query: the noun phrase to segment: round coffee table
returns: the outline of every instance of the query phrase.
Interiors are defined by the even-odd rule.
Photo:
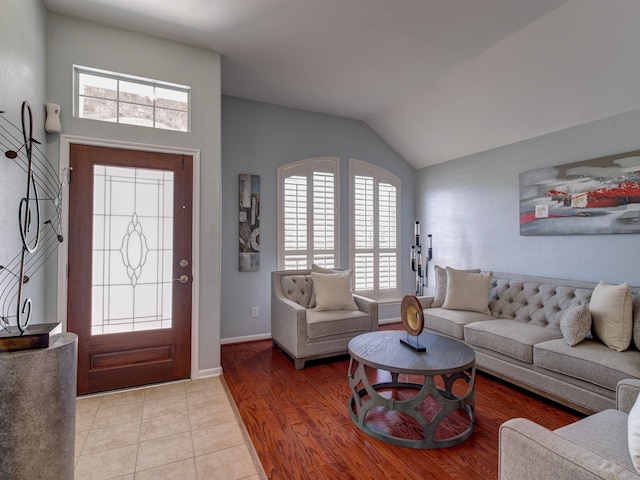
[[[402,344],[400,340],[408,337],[405,331],[376,331],[357,336],[350,341],[348,346],[350,358],[348,379],[352,394],[349,401],[349,411],[352,421],[364,432],[383,441],[405,447],[428,449],[449,447],[468,439],[472,433],[475,421],[474,411],[475,399],[474,381],[475,377],[475,352],[463,342],[433,333],[422,333],[419,337],[419,342],[426,347],[426,352],[419,353]],[[407,414],[417,421],[424,434],[424,439],[407,438],[381,430],[366,416],[374,407],[383,407],[389,411]],[[467,412],[468,426],[463,431],[444,438],[436,438],[436,430],[443,420],[455,411]],[[439,405],[437,413],[426,415],[422,406],[429,396]],[[367,368],[388,371],[392,380],[375,384],[379,372],[368,375]],[[460,397],[453,393],[453,384],[460,379],[468,383],[466,393]],[[399,374],[405,374],[422,377],[424,382],[399,381]],[[396,392],[416,389],[418,393],[409,398],[394,398]],[[443,386],[438,387],[435,382],[436,377],[441,377]],[[447,429],[441,429],[439,437],[443,436]]]

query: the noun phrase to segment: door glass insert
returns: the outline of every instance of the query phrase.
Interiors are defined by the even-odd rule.
[[[93,174],[94,178],[93,212],[92,335],[140,331],[153,329],[172,328],[172,296],[173,218],[174,179],[172,171],[104,166],[95,165]]]

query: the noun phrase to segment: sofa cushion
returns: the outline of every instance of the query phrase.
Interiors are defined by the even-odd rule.
[[[554,431],[558,435],[572,442],[613,462],[630,471],[635,471],[629,452],[627,444],[627,415],[621,411],[610,409],[592,415]]]
[[[425,316],[425,328],[431,330],[445,334],[461,340],[464,340],[464,326],[471,323],[488,320],[494,320],[492,316],[483,313],[459,310],[448,310],[441,308],[429,308],[424,310]]]
[[[441,307],[444,303],[446,297],[447,285],[447,272],[445,268],[435,265],[434,268],[435,286],[434,297],[430,306],[433,308]],[[471,269],[469,270],[461,270],[463,271],[473,273],[479,273],[482,271],[479,269]]]
[[[322,311],[317,311],[314,309],[306,309],[307,335],[309,339],[318,339],[353,332],[363,332],[370,331],[371,327],[371,320],[370,315],[358,310]]]
[[[489,291],[492,272],[482,273],[474,273],[453,269],[447,266],[447,288],[445,300],[442,308],[447,309],[472,311],[489,314],[490,312],[488,307],[489,297]]]
[[[609,347],[619,352],[625,350],[629,347],[632,337],[632,297],[627,283],[616,285],[609,285],[601,281],[595,288],[592,294],[589,308],[592,315],[593,333]]]
[[[315,311],[321,311],[350,310],[358,310],[353,297],[350,286],[351,280],[351,271],[345,271],[340,273],[333,273],[329,274],[312,272],[311,275],[315,292],[316,302]]]
[[[498,319],[472,323],[464,327],[464,338],[466,342],[472,345],[492,350],[528,363],[533,363],[533,345],[552,339],[563,337],[560,332],[552,329],[515,321]]]
[[[576,305],[566,310],[560,322],[560,329],[563,336],[568,345],[572,346],[576,345],[586,338],[590,332],[592,321],[590,312],[586,305]]]
[[[615,391],[618,381],[627,378],[640,378],[640,351],[634,350],[629,350],[622,352],[618,352],[609,348],[597,340],[587,339],[573,347],[568,346],[564,340],[560,339],[539,343],[534,346],[534,364],[543,368],[572,377]]]

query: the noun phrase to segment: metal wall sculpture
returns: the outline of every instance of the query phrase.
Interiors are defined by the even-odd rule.
[[[4,330],[4,337],[13,334],[21,335],[27,332],[32,315],[33,303],[30,297],[25,294],[25,286],[42,267],[63,240],[61,229],[62,216],[61,211],[62,184],[55,169],[49,162],[43,152],[36,146],[41,143],[33,138],[33,117],[30,105],[25,101],[22,105],[21,130],[0,114],[0,140],[6,158],[14,162],[26,175],[25,196],[20,200],[18,210],[18,222],[22,248],[11,260],[0,259],[0,330]],[[17,326],[17,333],[11,326]],[[42,329],[33,329],[38,332]]]
[[[260,179],[259,175],[239,174],[239,271],[258,271],[260,266],[260,230],[259,226],[260,202]]]

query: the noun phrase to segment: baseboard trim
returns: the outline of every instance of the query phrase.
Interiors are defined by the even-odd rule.
[[[237,337],[224,338],[220,340],[221,345],[231,344],[238,343],[243,343],[255,341],[271,339],[272,338],[270,333],[265,333],[267,334],[262,334],[252,335]]]
[[[198,375],[197,379],[201,379],[220,376],[223,372],[221,367],[217,367],[215,368],[207,369],[198,371]]]
[[[380,320],[378,321],[379,325],[384,325],[389,324],[402,322],[402,319],[399,317],[395,317],[397,318],[391,318]]]

